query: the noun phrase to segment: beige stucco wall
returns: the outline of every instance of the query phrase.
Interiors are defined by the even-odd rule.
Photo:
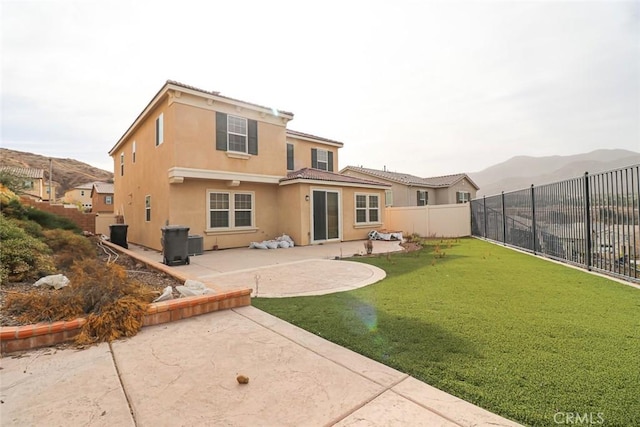
[[[386,219],[385,226],[388,230],[395,231],[401,231],[406,235],[410,235],[414,233],[424,237],[458,237],[469,236],[471,232],[470,220],[471,221],[469,204],[451,204],[447,205],[433,205],[421,207],[396,207],[386,208]]]
[[[91,189],[73,189],[66,192],[64,196],[64,202],[69,203],[79,203],[85,207],[92,205],[91,194]]]
[[[313,148],[323,150],[329,151],[333,153],[333,172],[338,173],[338,153],[339,149],[338,147],[327,144],[318,143],[305,140],[290,136],[286,136],[286,142],[294,145],[294,170],[298,170],[304,168],[312,168],[312,155],[311,153]],[[283,155],[285,170],[286,168],[286,150]]]

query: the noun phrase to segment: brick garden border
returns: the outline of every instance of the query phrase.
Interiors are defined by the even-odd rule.
[[[143,318],[143,327],[176,321],[198,315],[232,308],[251,305],[251,288],[217,294],[212,294],[180,298],[149,304],[147,311]],[[71,340],[79,333],[81,328],[87,321],[83,318],[79,318],[69,321],[60,321],[20,326],[6,326],[0,327],[0,354],[4,355],[10,353],[54,345]],[[142,258],[133,252],[108,242],[103,242],[113,248],[133,258],[146,264],[150,267],[163,272],[183,282],[189,279],[198,279],[180,273],[163,264],[150,262]]]

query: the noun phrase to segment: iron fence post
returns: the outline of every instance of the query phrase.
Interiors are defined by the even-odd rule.
[[[537,244],[536,227],[535,204],[534,186],[535,185],[531,184],[531,220],[532,224],[533,244],[533,251],[534,255],[537,255]]]
[[[486,206],[486,196],[483,196],[483,200],[484,226],[484,238],[487,239],[487,222],[488,222]]]
[[[506,247],[506,219],[505,204],[505,200],[504,191],[502,191],[501,195],[502,209],[502,213],[503,233],[503,243]]]
[[[591,270],[592,258],[591,224],[589,188],[588,172],[585,172],[584,177],[585,201],[585,216],[586,238],[586,266],[589,271]]]

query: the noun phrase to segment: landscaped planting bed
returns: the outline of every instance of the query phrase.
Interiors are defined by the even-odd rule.
[[[445,391],[506,417],[528,425],[551,425],[576,419],[621,426],[640,425],[640,289],[475,239],[446,241],[427,241],[422,251],[354,259],[378,266],[387,272],[387,278],[376,284],[353,291],[322,296],[279,299],[253,299],[253,305],[334,342],[413,376]]]

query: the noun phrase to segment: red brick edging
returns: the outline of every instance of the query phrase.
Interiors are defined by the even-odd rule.
[[[147,311],[143,318],[143,327],[165,323],[188,318],[193,316],[230,308],[251,305],[251,288],[219,294],[187,297],[149,304]],[[0,327],[0,353],[4,354],[58,344],[73,339],[78,333],[87,320],[83,318],[79,318],[69,321],[60,321],[49,323],[40,323],[32,325]]]
[[[180,298],[149,304],[147,311],[143,318],[143,327],[165,323],[188,318],[193,316],[231,308],[251,305],[251,297],[252,289],[248,288],[229,292]],[[73,339],[79,332],[81,328],[87,321],[83,318],[78,318],[70,321],[61,321],[21,326],[6,326],[0,327],[0,354],[4,354],[54,345]],[[172,270],[159,263],[150,263],[133,252],[112,244],[108,245],[120,251],[176,278],[183,281],[190,277]]]

